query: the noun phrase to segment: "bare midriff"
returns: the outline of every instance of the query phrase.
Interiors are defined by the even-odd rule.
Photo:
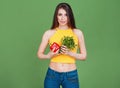
[[[71,71],[76,70],[76,64],[74,63],[62,63],[50,62],[50,63],[49,67],[54,70],[60,72],[67,72]]]

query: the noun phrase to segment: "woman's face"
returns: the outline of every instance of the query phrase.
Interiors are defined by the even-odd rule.
[[[68,19],[66,11],[64,9],[60,8],[58,11],[57,17],[59,25],[63,26],[66,25],[67,25],[68,21]]]

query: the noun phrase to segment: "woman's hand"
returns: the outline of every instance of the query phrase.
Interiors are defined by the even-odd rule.
[[[55,53],[54,50],[56,48],[52,48],[54,49],[49,51],[51,52],[48,53],[49,58],[51,58],[59,54],[59,48]]]
[[[62,45],[60,49],[60,53],[63,54],[68,54],[69,50],[70,51],[67,47],[67,46]]]

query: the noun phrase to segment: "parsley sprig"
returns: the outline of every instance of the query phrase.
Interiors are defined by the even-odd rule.
[[[74,41],[73,37],[67,36],[65,36],[61,39],[62,45],[68,46],[66,47],[71,50],[75,48],[76,45]]]

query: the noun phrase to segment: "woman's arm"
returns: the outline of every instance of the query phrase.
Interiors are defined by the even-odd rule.
[[[87,55],[86,49],[85,45],[84,36],[82,32],[83,31],[81,31],[77,29],[75,29],[75,33],[78,37],[78,42],[80,49],[80,53],[67,52],[69,53],[67,54],[79,60],[85,60]]]
[[[55,53],[51,51],[47,54],[44,54],[44,52],[48,44],[49,38],[51,33],[49,29],[48,31],[46,31],[43,35],[41,43],[39,47],[37,55],[39,59],[49,59],[55,55],[56,55],[57,52]]]
[[[80,30],[76,29],[74,31],[75,33],[78,37],[78,45],[80,48],[80,53],[76,53],[72,52],[69,50],[68,50],[66,46],[63,46],[62,49],[62,53],[65,54],[66,54],[75,58],[79,60],[85,60],[87,55],[86,50],[84,39],[84,35],[83,34]]]

